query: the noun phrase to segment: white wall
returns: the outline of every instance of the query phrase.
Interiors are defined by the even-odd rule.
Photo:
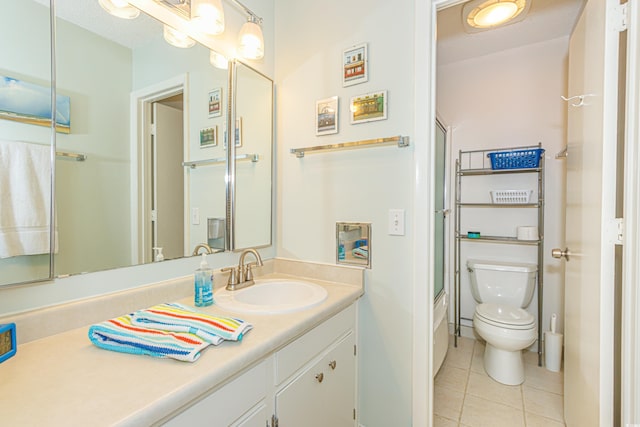
[[[566,105],[559,97],[566,93],[568,38],[564,37],[463,61],[439,66],[437,70],[437,109],[448,125],[452,127],[452,141],[451,184],[455,183],[455,162],[459,150],[468,150],[541,144],[545,150],[545,216],[543,329],[548,329],[550,315],[556,312],[561,320],[564,312],[564,264],[550,257],[551,248],[564,247],[565,161],[555,159],[555,155],[565,147]],[[463,312],[472,313],[475,305],[468,289],[468,280],[464,263],[467,257],[536,261],[535,248],[494,245],[477,245],[467,244],[461,260]],[[514,211],[506,221],[498,223],[494,220],[493,229],[488,234],[515,236],[515,225],[535,225],[535,212],[519,213]],[[488,188],[507,189],[531,189],[537,186],[528,176],[509,176],[507,182],[501,177],[492,177],[486,184]],[[489,199],[485,187],[475,197]],[[535,299],[529,309],[537,317]],[[451,275],[450,285],[452,293],[453,279]],[[452,235],[451,248],[454,244]],[[473,214],[480,215],[476,210]]]
[[[276,0],[276,41],[277,169],[278,219],[276,240],[278,256],[334,263],[336,250],[335,221],[372,222],[371,254],[373,267],[366,273],[366,290],[359,309],[359,363],[360,422],[367,427],[411,425],[412,347],[412,272],[413,148],[384,147],[308,155],[301,160],[288,152],[293,148],[400,135],[411,135],[414,127],[413,107],[414,103],[413,59],[414,29],[414,2],[365,1],[361,0],[345,2],[336,0],[314,3],[289,0]],[[384,89],[388,90],[388,120],[354,125],[349,124],[349,97]],[[369,43],[369,82],[348,87],[342,87],[341,60],[343,49],[364,42]],[[339,131],[337,135],[315,136],[315,101],[335,95],[339,97]],[[386,233],[389,208],[406,209],[406,236],[390,236]]]

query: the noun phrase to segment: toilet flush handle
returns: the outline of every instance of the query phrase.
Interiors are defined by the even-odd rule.
[[[565,258],[567,262],[570,261],[570,251],[567,247],[563,250],[559,248],[553,248],[551,252],[553,258],[559,259],[563,257]]]

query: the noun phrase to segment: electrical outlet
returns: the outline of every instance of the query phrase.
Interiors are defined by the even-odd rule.
[[[405,213],[404,209],[390,209],[389,212],[388,235],[396,235],[400,236],[405,235]]]

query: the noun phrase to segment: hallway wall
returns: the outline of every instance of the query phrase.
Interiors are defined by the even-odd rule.
[[[411,135],[413,131],[414,81],[414,2],[390,2],[382,0],[328,1],[317,3],[276,0],[276,30],[277,190],[277,255],[281,257],[334,263],[336,258],[335,221],[372,222],[372,269],[366,271],[366,290],[359,304],[359,365],[360,421],[365,427],[411,426],[412,406],[412,333],[412,272],[413,146],[408,148],[384,147],[306,155],[302,160],[289,153],[290,148],[295,148],[400,135]],[[349,121],[349,97],[380,90],[388,90],[388,120],[351,125]],[[347,87],[342,87],[342,50],[364,42],[369,43],[369,82]],[[315,136],[315,101],[339,95],[339,134]],[[390,236],[387,231],[389,209],[405,209],[406,235]],[[393,31],[381,30],[382,23],[387,23],[393,15]]]

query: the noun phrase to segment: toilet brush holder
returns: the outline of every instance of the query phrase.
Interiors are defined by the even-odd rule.
[[[548,331],[544,332],[545,340],[545,367],[552,372],[559,372],[561,367],[563,344],[563,334]]]

